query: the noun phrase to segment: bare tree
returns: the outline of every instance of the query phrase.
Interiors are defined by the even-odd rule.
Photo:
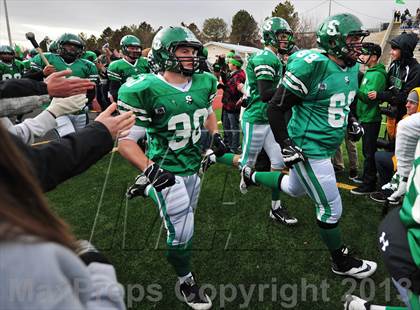
[[[316,47],[316,29],[318,22],[316,19],[307,17],[301,17],[299,21],[299,23],[296,28],[297,28],[294,36],[295,38],[295,44],[301,49],[306,49]]]

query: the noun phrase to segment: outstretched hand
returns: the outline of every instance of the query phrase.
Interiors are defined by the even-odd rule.
[[[112,116],[112,113],[116,111],[117,105],[116,103],[112,103],[107,109],[97,116],[95,121],[100,122],[107,127],[113,139],[124,137],[128,135],[131,128],[135,123],[135,116],[132,111],[125,112],[117,116]]]
[[[74,95],[86,93],[88,89],[93,89],[96,84],[87,79],[73,78],[71,79],[65,78],[73,71],[69,70],[65,70],[63,71],[53,73],[46,78],[45,82],[47,85],[48,92],[50,96],[55,97],[69,97]]]

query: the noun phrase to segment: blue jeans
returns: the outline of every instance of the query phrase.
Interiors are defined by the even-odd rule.
[[[239,130],[239,113],[230,113],[224,110],[222,112],[222,122],[224,130],[224,140],[226,144],[231,150],[232,152],[236,152],[237,151],[240,144],[239,137],[240,139]]]
[[[379,176],[379,186],[381,187],[386,184],[390,181],[394,173],[394,167],[393,163],[392,158],[394,154],[393,152],[383,151],[377,151],[375,154],[375,163]]]
[[[363,128],[365,133],[362,138],[362,150],[364,158],[363,169],[363,176],[362,174],[363,183],[369,186],[376,186],[376,180],[377,169],[375,163],[375,154],[377,151],[376,142],[379,134],[381,123],[379,122],[372,123],[362,123]]]

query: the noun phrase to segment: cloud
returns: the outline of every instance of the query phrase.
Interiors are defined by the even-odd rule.
[[[102,32],[95,30],[89,30],[85,28],[69,27],[64,27],[52,26],[36,24],[19,24],[19,28],[15,29],[12,33],[12,38],[13,42],[24,47],[28,48],[32,48],[31,44],[26,40],[25,35],[28,32],[33,32],[35,35],[38,42],[42,40],[45,36],[47,36],[52,39],[56,39],[62,34],[66,32],[77,34],[81,32],[86,33],[89,37],[91,34],[98,35]],[[0,35],[0,44],[9,44],[7,34],[2,32]]]

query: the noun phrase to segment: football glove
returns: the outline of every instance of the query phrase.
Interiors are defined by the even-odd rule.
[[[145,176],[146,175],[150,182],[156,190],[158,192],[162,191],[163,189],[171,186],[175,184],[175,177],[172,173],[161,168],[155,163],[154,163],[148,167],[144,172]]]
[[[302,151],[302,149],[294,145],[290,139],[286,139],[281,150],[284,162],[287,167],[291,168],[297,163],[301,161],[304,161],[304,157]]]
[[[349,125],[348,130],[348,137],[350,141],[358,142],[360,139],[364,134],[364,130],[361,124],[360,124],[356,121],[354,121]]]
[[[129,187],[126,193],[126,198],[131,199],[137,196],[141,196],[146,197],[146,195],[145,191],[147,187],[147,186],[151,184],[149,180],[144,174],[139,174],[135,179],[135,183]]]
[[[406,192],[407,186],[407,182],[408,178],[407,177],[403,177],[395,173],[390,182],[382,186],[382,190],[391,190],[392,194],[386,199],[389,203],[394,205],[399,203],[402,199]]]
[[[81,94],[63,98],[53,98],[50,105],[48,106],[47,110],[51,113],[56,117],[77,112],[78,112],[85,106],[88,101],[85,94]]]
[[[216,157],[218,157],[222,156],[229,151],[228,147],[225,144],[220,134],[219,133],[215,133],[212,137],[212,144],[211,148],[213,151]]]
[[[213,151],[214,150],[208,149],[205,153],[200,165],[199,174],[202,175],[208,170],[210,166],[216,163],[216,157]]]
[[[352,295],[347,295],[346,298],[344,305],[344,310],[370,310],[370,303],[367,301],[356,296]]]
[[[241,107],[246,108],[248,106],[249,102],[249,98],[247,97],[243,97],[240,99],[240,103]]]

